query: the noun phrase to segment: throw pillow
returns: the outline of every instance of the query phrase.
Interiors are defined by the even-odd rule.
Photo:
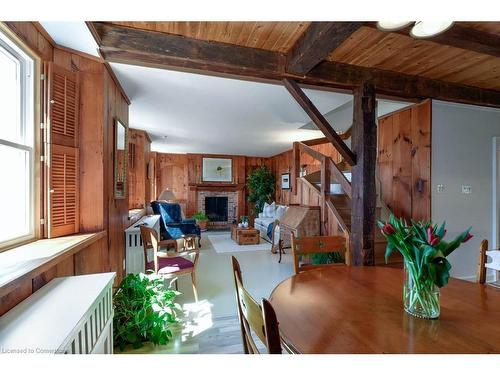
[[[274,202],[271,204],[265,203],[264,205],[263,212],[263,216],[266,218],[274,218],[276,207]]]

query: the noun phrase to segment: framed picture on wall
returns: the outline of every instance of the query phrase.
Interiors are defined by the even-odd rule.
[[[285,174],[281,174],[281,187],[284,191],[286,189],[290,189],[290,173],[283,173]]]
[[[202,161],[202,180],[205,182],[232,182],[232,159],[218,158],[208,158],[204,157]]]

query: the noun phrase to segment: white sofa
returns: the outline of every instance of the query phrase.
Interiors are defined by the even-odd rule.
[[[254,221],[254,225],[255,229],[258,229],[260,233],[260,237],[269,242],[271,242],[267,235],[268,226],[272,223],[277,219],[281,219],[287,208],[287,206],[281,205],[275,205],[276,208],[272,216],[265,216],[263,212],[259,213],[258,217]],[[272,245],[277,245],[279,238],[279,226],[275,230],[275,244]]]

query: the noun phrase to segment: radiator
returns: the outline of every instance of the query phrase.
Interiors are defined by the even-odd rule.
[[[140,233],[139,225],[145,225],[155,230],[159,238],[160,234],[160,215],[148,215],[150,216],[145,216],[125,230],[126,257],[125,264],[125,269],[127,274],[134,273],[144,272],[145,270],[144,254],[143,245]],[[148,254],[148,258],[152,257],[152,255]]]
[[[112,289],[115,273],[101,273],[96,274],[58,278],[53,280],[9,311],[0,318],[0,351],[4,353],[63,354],[113,354],[113,316]]]

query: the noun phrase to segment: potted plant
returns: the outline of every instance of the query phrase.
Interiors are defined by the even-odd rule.
[[[205,231],[207,230],[208,220],[208,216],[203,212],[199,211],[193,215],[193,219],[195,219],[197,224],[200,228],[201,231]]]
[[[122,351],[130,344],[135,349],[143,346],[144,342],[150,342],[156,345],[166,345],[172,337],[172,327],[178,323],[176,315],[180,308],[174,301],[179,292],[165,287],[164,279],[154,273],[146,274],[128,274],[122,281],[113,299],[114,308],[113,327],[114,344]]]
[[[241,215],[243,216],[240,216],[240,219],[243,227],[246,228],[249,226],[249,217],[245,215]]]
[[[421,318],[434,319],[439,317],[440,312],[439,289],[448,283],[451,266],[446,257],[461,245],[473,237],[470,233],[470,228],[463,232],[450,242],[443,240],[446,234],[445,223],[439,226],[430,221],[417,222],[413,221],[409,224],[403,219],[399,219],[391,215],[388,222],[379,221],[378,225],[388,242],[385,255],[386,262],[394,249],[400,252],[404,259],[405,277],[403,292],[404,308],[407,313]]]
[[[254,216],[257,216],[262,210],[265,203],[271,201],[274,195],[275,189],[275,178],[274,176],[267,166],[261,166],[250,173],[247,177],[248,198],[247,199],[250,203],[254,203],[253,212]]]

